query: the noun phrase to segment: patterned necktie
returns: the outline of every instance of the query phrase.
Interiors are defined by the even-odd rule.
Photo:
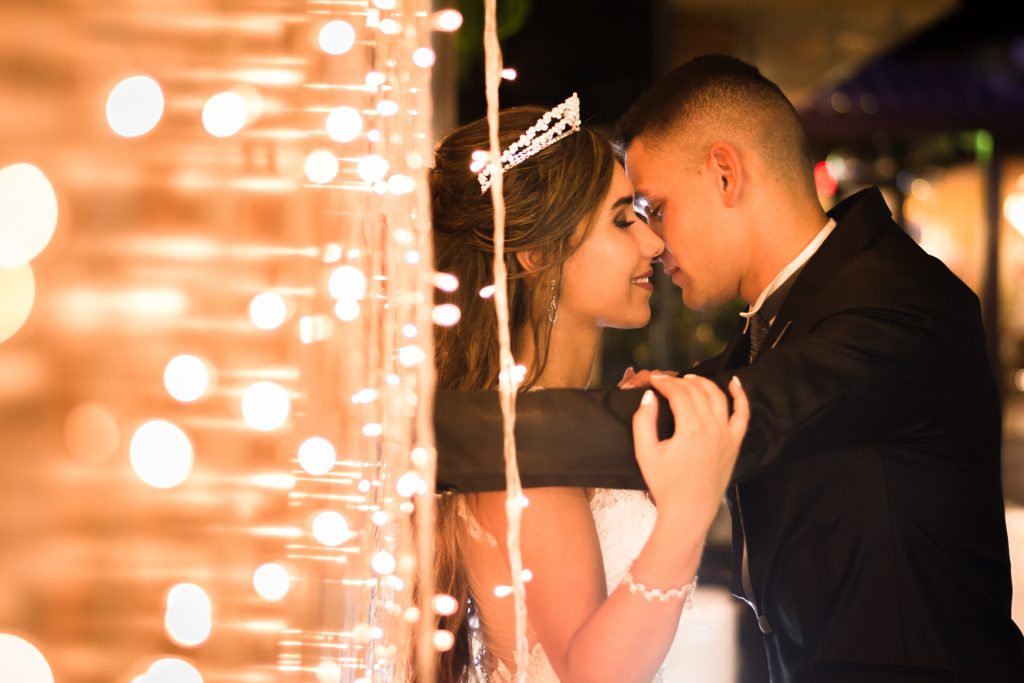
[[[760,310],[749,319],[749,338],[750,346],[748,358],[748,364],[752,364],[758,355],[768,332],[770,322],[763,317]]]

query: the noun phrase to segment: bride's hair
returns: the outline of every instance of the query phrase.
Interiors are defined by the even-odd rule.
[[[513,355],[517,355],[524,330],[532,333],[534,354],[521,390],[534,384],[546,365],[551,331],[548,308],[553,296],[558,296],[563,263],[585,239],[610,188],[616,160],[609,140],[590,128],[585,128],[547,147],[504,173],[506,209],[505,265],[508,271],[508,297]],[[493,300],[481,297],[480,290],[493,284],[493,209],[490,191],[482,194],[476,172],[470,169],[473,151],[489,149],[487,120],[481,119],[450,132],[437,146],[430,181],[436,270],[457,275],[460,287],[453,293],[438,293],[438,302],[456,303],[463,313],[457,326],[435,328],[435,355],[438,387],[465,390],[493,389],[497,384],[499,371],[497,320]],[[436,592],[453,595],[460,605],[455,614],[439,619],[438,627],[455,634],[455,646],[440,655],[437,681],[454,683],[465,678],[471,657],[467,619],[469,588],[459,549],[459,525],[454,496],[444,496],[438,501],[434,579]],[[547,113],[545,107],[525,106],[501,111],[499,137],[504,150]],[[529,253],[529,271],[515,255]]]

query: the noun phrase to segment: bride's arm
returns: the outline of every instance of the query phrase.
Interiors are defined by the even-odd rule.
[[[600,546],[588,502],[582,489],[542,488],[528,491],[529,504],[523,511],[521,546],[525,566],[534,574],[527,586],[527,606],[530,620],[556,673],[564,683],[583,681],[651,681],[673,641],[684,599],[650,600],[621,584],[607,597]],[[696,378],[681,380],[668,378],[656,380],[655,386],[668,396],[679,428],[671,439],[658,442],[655,425],[657,401],[645,401],[634,420],[636,447],[642,470],[658,503],[658,517],[648,541],[632,565],[634,579],[650,588],[679,588],[692,581],[700,560],[705,535],[726,486],[747,421],[746,404],[741,388],[732,387],[737,409],[730,420],[724,395],[708,381]],[[505,532],[505,493],[489,493],[476,495],[473,503],[481,521],[502,542]]]

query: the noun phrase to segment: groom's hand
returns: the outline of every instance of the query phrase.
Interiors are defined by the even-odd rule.
[[[675,371],[653,370],[642,370],[639,372],[634,371],[632,367],[627,369],[619,383],[617,388],[624,389],[632,389],[652,386],[651,378],[655,376],[665,376],[678,377],[679,373]]]

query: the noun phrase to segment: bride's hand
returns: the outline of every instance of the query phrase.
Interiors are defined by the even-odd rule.
[[[657,432],[658,401],[652,391],[646,392],[633,419],[634,440],[636,456],[646,482],[660,510],[680,510],[689,517],[695,512],[705,515],[705,521],[709,524],[729,483],[733,469],[749,420],[749,406],[746,395],[738,379],[734,377],[728,386],[733,399],[733,413],[729,416],[728,403],[723,392],[710,380],[690,374],[680,379],[661,375],[652,375],[651,380],[653,386],[668,399],[675,421],[675,431],[672,437],[663,441],[659,440]]]
[[[662,375],[677,377],[679,373],[675,371],[651,370],[643,370],[636,372],[632,367],[628,367],[618,385],[619,389],[631,389],[651,386],[651,379],[653,376]]]

